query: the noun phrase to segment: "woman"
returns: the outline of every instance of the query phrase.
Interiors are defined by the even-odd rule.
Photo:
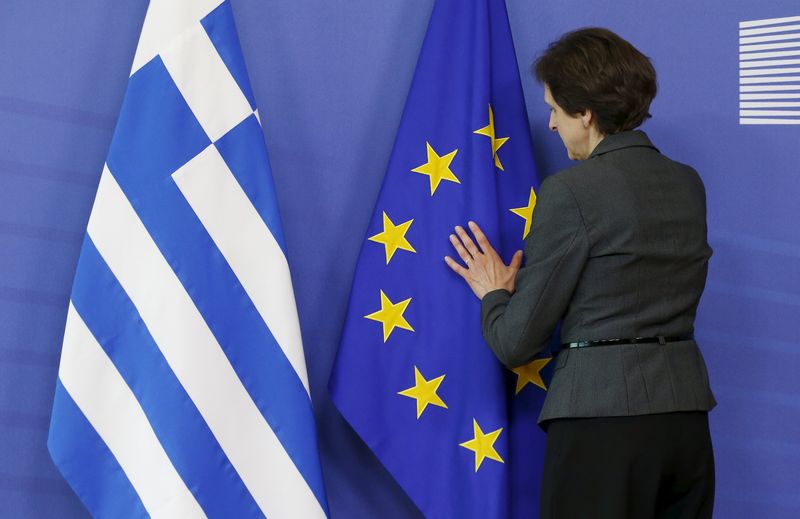
[[[581,162],[544,180],[540,188],[531,231],[525,242],[525,266],[519,253],[505,266],[475,222],[468,222],[475,241],[459,226],[450,239],[464,266],[448,257],[445,262],[468,283],[481,302],[483,336],[495,354],[509,369],[529,362],[544,349],[558,320],[563,319],[561,334],[563,345],[555,362],[553,376],[539,421],[548,434],[541,498],[542,519],[711,518],[714,492],[714,463],[706,413],[715,406],[702,356],[692,337],[696,309],[705,284],[710,249],[706,239],[705,190],[696,170],[662,156],[643,132],[634,130],[649,116],[648,109],[656,93],[656,76],[650,60],[626,41],[605,28],[573,31],[550,45],[535,64],[535,75],[544,85],[544,99],[551,109],[549,127],[559,134],[570,158]]]

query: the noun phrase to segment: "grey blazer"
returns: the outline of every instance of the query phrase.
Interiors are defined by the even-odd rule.
[[[508,368],[523,365],[549,345],[548,337],[562,318],[561,342],[639,337],[678,336],[693,334],[696,309],[706,281],[708,259],[712,252],[707,242],[705,189],[696,171],[661,154],[642,131],[630,131],[606,136],[587,159],[546,179],[540,186],[531,231],[525,242],[525,263],[516,276],[514,294],[499,289],[486,294],[481,302],[483,336],[496,355]],[[562,350],[558,355],[539,422],[562,417],[621,416],[696,410],[708,411],[716,405],[702,356],[694,340],[676,342],[617,345]]]

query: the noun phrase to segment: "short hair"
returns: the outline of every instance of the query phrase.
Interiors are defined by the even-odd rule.
[[[584,28],[564,34],[560,39],[551,43],[543,54],[534,62],[533,69],[538,81],[547,85],[556,103],[569,114],[584,113],[588,108],[596,117],[599,131],[606,135],[634,129],[650,117],[649,107],[657,92],[656,72],[650,60],[627,41],[611,31],[603,28]]]

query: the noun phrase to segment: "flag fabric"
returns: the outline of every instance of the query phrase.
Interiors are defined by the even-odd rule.
[[[456,226],[475,220],[507,263],[530,229],[538,185],[525,107],[504,0],[436,0],[385,177],[358,261],[340,345],[330,384],[331,395],[341,413],[427,517],[482,518],[533,517],[538,514],[538,490],[545,436],[535,423],[545,394],[549,356],[512,371],[499,364],[481,336],[479,303],[464,281],[445,265],[444,255],[455,255],[448,238]]]
[[[152,0],[148,8],[122,107],[99,185],[79,259],[68,312],[48,442],[53,461],[94,517],[219,517],[319,518],[328,516],[300,331],[273,183],[261,127],[228,0]]]

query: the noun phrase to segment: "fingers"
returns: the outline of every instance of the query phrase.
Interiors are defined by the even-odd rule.
[[[475,236],[479,246],[481,250],[485,253],[495,253],[495,252],[488,239],[477,224],[471,220],[468,224],[469,227]]]
[[[520,266],[521,267],[523,255],[523,251],[519,250],[517,251],[516,251],[510,263],[509,267],[515,270],[519,270]]]
[[[451,243],[455,249],[461,259],[466,263],[469,268],[471,261],[473,261],[473,256],[462,244],[461,240],[455,235],[451,234],[449,238]],[[463,228],[462,231],[463,234]]]
[[[463,278],[467,280],[468,270],[463,267],[454,260],[448,256],[445,256],[445,261],[448,266],[457,274]]]
[[[476,245],[470,237],[466,232],[461,226],[456,226],[455,230],[458,236],[463,243],[463,245],[472,257],[477,257],[480,253],[480,251]]]

